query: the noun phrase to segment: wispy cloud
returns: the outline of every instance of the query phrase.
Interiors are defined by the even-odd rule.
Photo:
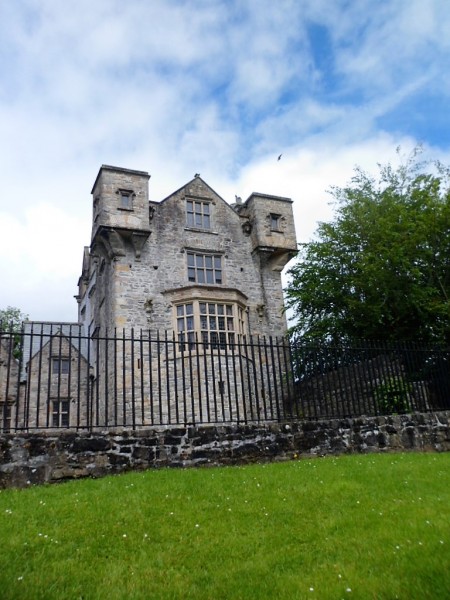
[[[326,188],[349,178],[355,162],[369,167],[391,155],[398,142],[410,147],[420,140],[442,158],[449,152],[447,101],[450,91],[448,70],[450,14],[441,0],[326,1],[291,0],[248,2],[237,0],[152,0],[78,0],[72,7],[57,0],[23,0],[0,3],[0,172],[2,184],[0,250],[2,254],[0,305],[17,304],[36,318],[77,318],[74,301],[83,245],[89,243],[91,210],[90,187],[102,162],[151,171],[150,197],[160,200],[198,172],[228,200],[255,190],[294,197],[299,237],[303,240],[312,234],[316,220],[330,217]]]

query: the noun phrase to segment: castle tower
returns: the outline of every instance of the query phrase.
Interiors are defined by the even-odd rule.
[[[258,309],[261,320],[265,321],[269,333],[274,332],[283,332],[286,328],[286,320],[283,311],[283,298],[281,276],[281,272],[286,265],[297,252],[297,243],[292,208],[292,200],[288,198],[257,193],[252,193],[244,204],[236,204],[234,208],[244,220],[243,229],[249,234],[251,241],[251,254],[260,278],[262,299]]]
[[[150,177],[147,172],[102,165],[97,176],[92,190],[93,200],[93,222],[90,252],[90,258],[95,264],[90,267],[91,280],[87,283],[88,287],[87,294],[92,299],[88,304],[92,308],[89,312],[90,322],[85,324],[92,330],[101,327],[108,331],[126,326],[124,306],[127,302],[127,292],[129,285],[129,274],[135,263],[140,263],[142,250],[150,235],[150,226],[148,188],[148,181]]]

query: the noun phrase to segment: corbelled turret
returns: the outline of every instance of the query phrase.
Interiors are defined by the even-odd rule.
[[[148,193],[148,181],[150,177],[147,172],[102,165],[98,174],[92,190],[93,198],[93,224],[91,246],[92,254],[106,256],[111,259],[126,254],[125,245],[131,243],[134,249],[136,259],[139,260],[142,248],[150,234],[150,227]]]

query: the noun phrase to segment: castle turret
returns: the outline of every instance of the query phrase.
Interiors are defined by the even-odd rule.
[[[242,220],[242,229],[251,239],[252,257],[259,274],[262,294],[261,303],[257,308],[261,325],[264,319],[270,331],[282,331],[286,329],[286,319],[283,309],[284,305],[281,278],[281,272],[288,262],[297,252],[297,245],[291,199],[287,198],[257,193],[253,193],[244,204],[237,202],[234,208]]]
[[[247,217],[249,221],[244,221],[243,228],[247,228],[251,236],[253,250],[265,256],[267,265],[274,271],[281,271],[287,263],[297,253],[297,246],[292,207],[292,199],[257,193],[252,193],[245,203],[236,207],[241,217]]]
[[[150,234],[149,218],[148,181],[150,177],[148,172],[125,169],[106,165],[102,165],[95,181],[92,192],[94,198],[93,207],[93,223],[91,247],[92,253],[106,256],[111,259],[126,255],[126,246],[129,242],[133,247],[136,259],[139,260],[142,248]]]

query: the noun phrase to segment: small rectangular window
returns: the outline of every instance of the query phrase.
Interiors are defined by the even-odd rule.
[[[122,210],[133,210],[133,200],[134,194],[132,190],[127,190],[121,189],[116,192],[119,196],[119,204],[118,208]]]
[[[128,193],[121,192],[121,208],[130,209],[132,208],[131,197],[132,196]]]
[[[188,304],[178,305],[176,309],[177,311],[177,330],[179,345],[179,349],[182,351],[189,349],[193,349],[195,344],[194,323],[194,318],[193,303],[186,303]]]
[[[188,281],[203,284],[222,284],[222,275],[221,256],[210,255],[188,252],[187,255]]]
[[[270,229],[273,231],[280,231],[280,215],[276,214],[270,214]]]
[[[53,427],[69,427],[69,406],[70,404],[68,398],[63,400],[52,400],[52,423]]]
[[[69,374],[70,370],[70,360],[66,358],[61,358],[52,358],[52,374],[60,375],[64,375]]]
[[[193,200],[186,200],[186,223],[188,227],[198,228],[203,229],[210,229],[210,203],[208,202]]]

